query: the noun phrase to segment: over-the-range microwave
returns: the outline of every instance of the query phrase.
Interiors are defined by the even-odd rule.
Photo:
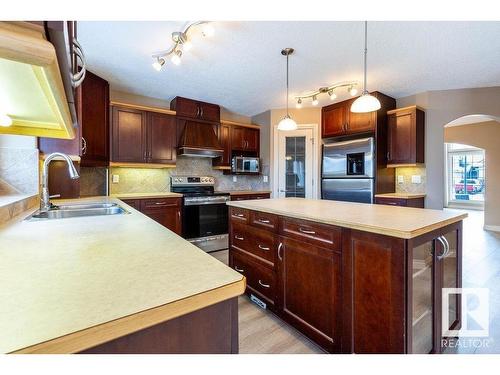
[[[231,169],[232,173],[260,173],[260,159],[256,157],[247,157],[237,156],[232,158]]]

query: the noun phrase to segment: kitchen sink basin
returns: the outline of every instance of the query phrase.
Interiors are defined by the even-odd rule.
[[[126,214],[130,213],[115,203],[87,203],[85,204],[61,205],[47,211],[41,212],[38,211],[26,220],[39,220],[58,219],[78,217],[94,216]]]

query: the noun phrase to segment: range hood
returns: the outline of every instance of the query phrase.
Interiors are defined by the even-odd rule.
[[[177,151],[177,155],[181,155],[195,157],[201,157],[214,158],[223,156],[224,149],[220,145],[216,134],[214,130],[214,125],[210,124],[193,121],[186,121],[179,143]]]

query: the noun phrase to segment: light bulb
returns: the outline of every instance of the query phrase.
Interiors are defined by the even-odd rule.
[[[337,97],[337,96],[334,92],[333,90],[330,90],[328,93],[330,97],[330,101],[331,99],[332,101],[336,99]]]
[[[278,126],[278,130],[287,131],[296,130],[297,128],[297,123],[288,115],[287,115],[279,122]]]
[[[202,35],[205,37],[211,37],[214,35],[215,31],[213,27],[210,23],[205,23],[207,24],[203,24],[202,29]]]
[[[193,46],[191,41],[188,40],[182,44],[183,48],[184,51],[188,51],[192,49],[192,45]]]
[[[366,91],[352,103],[351,108],[351,112],[358,113],[366,113],[376,111],[382,107],[379,101],[376,97],[371,95]]]
[[[8,127],[12,125],[13,122],[11,117],[4,113],[0,113],[0,126],[4,127]]]
[[[171,62],[175,65],[179,65],[181,62],[182,52],[180,50],[176,50],[178,51],[175,51],[171,58]]]
[[[314,95],[312,99],[312,104],[313,106],[317,106],[318,104],[319,103],[316,95]]]
[[[163,58],[157,58],[156,61],[154,61],[152,65],[155,70],[159,71],[161,70],[163,65],[164,65],[165,61]]]
[[[297,107],[298,109],[302,108],[302,100],[300,97],[297,101],[296,105],[296,109]]]
[[[351,86],[348,91],[349,91],[349,94],[354,97],[355,96],[357,95],[358,91],[354,86]]]

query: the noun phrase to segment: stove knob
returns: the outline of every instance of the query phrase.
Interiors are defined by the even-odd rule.
[[[209,178],[209,182],[212,183],[214,183],[214,178]]]

